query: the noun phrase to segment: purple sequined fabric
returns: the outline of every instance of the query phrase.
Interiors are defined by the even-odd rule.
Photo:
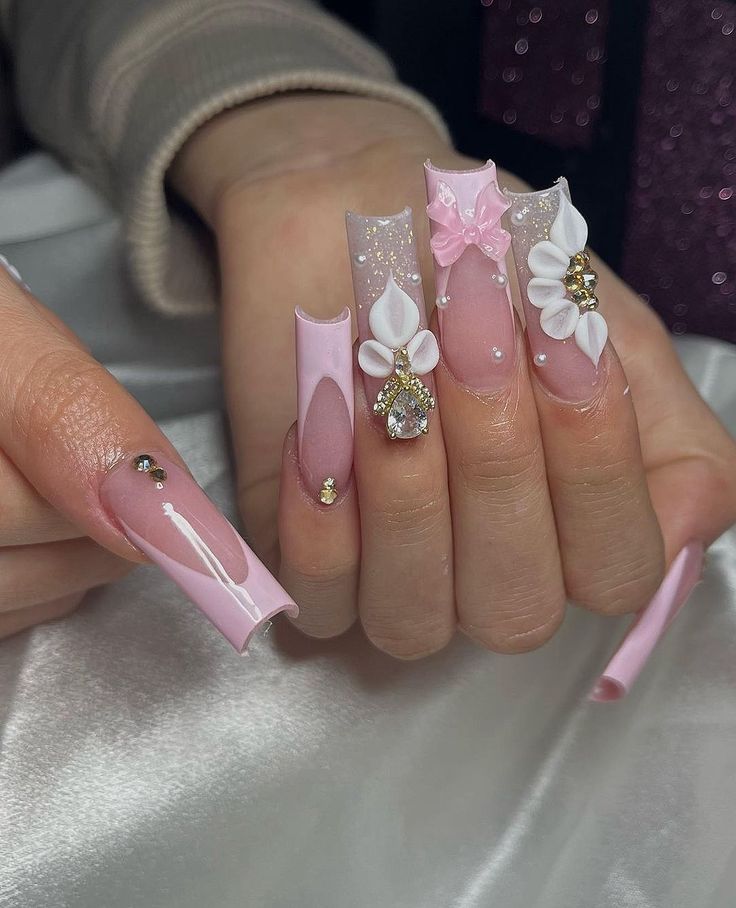
[[[690,0],[652,0],[649,22],[622,275],[656,307],[674,333],[696,332],[736,342],[736,102],[734,76],[736,65],[736,5],[729,3],[697,3]]]
[[[674,333],[694,332],[736,341],[736,3],[697,0],[650,0],[639,104],[621,272],[625,279],[654,306]],[[609,2],[568,0],[525,2],[486,0],[484,68],[481,91],[481,111],[491,118],[560,148],[589,149],[595,135],[603,87]],[[599,181],[604,194],[606,174]]]
[[[608,2],[597,2],[594,7],[589,0],[566,0],[555,3],[539,1],[538,5],[516,0],[485,0],[484,33],[485,48],[480,98],[481,111],[491,118],[563,148],[589,148],[601,108],[602,71],[605,60],[605,40],[608,21]]]

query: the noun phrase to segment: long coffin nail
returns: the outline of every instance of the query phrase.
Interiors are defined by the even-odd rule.
[[[254,631],[282,610],[297,615],[297,607],[189,474],[163,456],[156,453],[131,456],[115,467],[102,482],[101,493],[103,504],[131,542],[152,560],[188,595],[238,652],[243,652]]]
[[[585,402],[594,397],[604,374],[599,364],[608,335],[605,319],[597,310],[598,302],[595,292],[599,277],[592,269],[585,248],[589,231],[581,213],[571,203],[567,181],[562,177],[553,187],[539,192],[518,194],[507,192],[511,205],[509,218],[514,255],[525,314],[530,347],[537,375],[552,394],[572,403]]]
[[[515,369],[516,351],[516,334],[505,260],[511,238],[498,222],[511,203],[498,187],[495,163],[489,161],[481,168],[464,171],[448,171],[437,169],[427,160],[425,170],[432,251],[435,265],[438,317],[443,359],[458,381],[477,391],[495,391],[507,386]]]
[[[345,215],[351,261],[360,345],[358,358],[368,399],[373,405],[374,413],[383,420],[390,439],[410,439],[429,432],[429,413],[434,407],[434,383],[431,373],[440,358],[436,338],[428,328],[410,209],[406,208],[398,214],[386,217],[368,217],[349,212]]]
[[[27,283],[26,283],[17,269],[10,263],[6,257],[0,254],[0,265],[10,276],[16,283],[19,286],[26,291],[31,291]]]
[[[686,602],[700,578],[704,560],[704,546],[699,542],[695,541],[686,545],[674,559],[660,587],[650,603],[638,616],[591,692],[590,699],[599,702],[607,702],[620,699],[626,695],[644,667],[658,642]]]
[[[332,505],[346,489],[352,469],[354,410],[352,343],[350,310],[346,308],[340,316],[331,320],[316,320],[297,307],[295,314],[298,403],[298,452],[300,469],[306,489],[323,505]]]

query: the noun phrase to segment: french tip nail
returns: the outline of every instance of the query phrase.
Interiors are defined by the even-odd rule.
[[[253,635],[280,612],[298,613],[297,606],[236,531],[187,472],[163,455],[154,452],[127,457],[107,474],[99,488],[103,505],[128,539],[168,576],[172,579],[239,653],[244,651]]]
[[[688,599],[700,579],[704,562],[704,546],[700,541],[694,540],[684,546],[673,561],[662,583],[649,604],[639,613],[610,661],[595,683],[588,699],[594,702],[613,702],[625,697],[646,665],[657,645]]]

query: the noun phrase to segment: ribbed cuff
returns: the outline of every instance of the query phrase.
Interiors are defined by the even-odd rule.
[[[162,313],[173,315],[196,315],[211,311],[217,298],[216,262],[203,227],[179,216],[167,205],[164,184],[167,169],[183,144],[200,126],[225,109],[275,93],[299,90],[335,91],[389,100],[408,106],[427,118],[443,136],[448,132],[434,107],[417,93],[397,83],[390,65],[376,49],[338,22],[313,9],[269,0],[248,5],[223,1],[210,3],[206,10],[197,1],[196,14],[182,18],[180,2],[175,23],[147,25],[146,43],[131,62],[130,46],[107,63],[92,100],[97,134],[111,163],[109,173],[100,177],[112,188],[123,209],[133,277],[145,300]]]

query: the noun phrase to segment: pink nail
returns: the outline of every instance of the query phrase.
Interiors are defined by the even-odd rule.
[[[153,561],[187,594],[238,652],[244,652],[252,633],[279,612],[299,613],[297,607],[193,479],[186,472],[162,455],[154,453],[127,458],[108,474],[101,485],[101,497],[104,505],[130,541]]]
[[[536,374],[551,393],[570,403],[582,403],[594,397],[606,370],[598,366],[608,335],[605,319],[597,310],[597,275],[591,269],[585,249],[588,233],[584,218],[571,203],[567,181],[562,177],[553,187],[539,192],[518,194],[506,192],[511,204],[509,220],[514,255],[526,320],[528,336]]]
[[[644,667],[658,642],[686,602],[700,578],[704,559],[704,546],[699,542],[694,541],[686,545],[674,559],[660,587],[650,603],[637,617],[590,694],[590,699],[599,702],[607,702],[620,699],[625,696]]]
[[[350,310],[346,308],[337,318],[330,320],[314,320],[298,307],[295,312],[298,401],[298,442],[299,462],[303,480],[308,491],[324,505],[331,505],[347,487],[353,463],[353,437],[354,415],[352,342]]]
[[[360,344],[357,361],[363,373],[366,394],[375,414],[383,421],[389,438],[413,439],[429,430],[429,413],[434,407],[434,382],[431,374],[439,359],[439,349],[435,338],[428,327],[410,208],[395,215],[384,217],[368,217],[348,212],[346,218]]]
[[[427,160],[425,170],[432,249],[435,266],[438,318],[444,360],[458,381],[477,391],[494,391],[507,386],[515,369],[516,343],[514,319],[505,260],[511,237],[498,222],[511,203],[497,186],[495,164],[490,160],[481,168],[465,171],[448,171],[437,169]]]

